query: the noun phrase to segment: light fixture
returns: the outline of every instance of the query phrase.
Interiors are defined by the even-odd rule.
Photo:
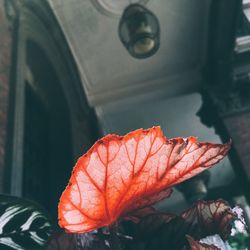
[[[159,23],[157,17],[153,13],[143,6],[139,4],[130,4],[124,11],[119,24],[119,36],[121,41],[131,55],[136,58],[146,58],[151,56],[156,53],[159,47],[160,43],[160,30]]]

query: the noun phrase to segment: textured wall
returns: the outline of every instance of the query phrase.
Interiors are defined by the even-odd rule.
[[[242,170],[248,184],[249,186],[250,180],[250,129],[249,131],[250,125],[250,112],[243,112],[245,113],[241,113],[224,118],[224,120],[225,126],[233,142],[233,145],[241,164],[243,169]],[[239,164],[235,164],[235,166],[236,170],[240,170],[240,168]],[[250,194],[248,197],[250,198]]]
[[[10,65],[11,43],[11,32],[8,25],[8,21],[5,14],[4,5],[3,1],[0,1],[0,193],[3,192],[3,183],[4,171],[5,149],[6,140],[7,118],[8,109],[9,95],[9,79]]]

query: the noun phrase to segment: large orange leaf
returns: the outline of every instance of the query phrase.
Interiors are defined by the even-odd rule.
[[[121,217],[126,216],[134,211],[153,204],[158,201],[170,195],[172,186],[189,178],[197,174],[215,164],[225,156],[230,147],[230,144],[220,145],[222,144],[199,143],[195,137],[184,138],[178,138],[167,140],[158,126],[147,130],[140,129],[132,132],[124,136],[108,135],[96,142],[90,150],[78,160],[74,169],[68,185],[60,198],[59,208],[59,223],[62,228],[69,232],[87,232],[105,226],[111,225]]]

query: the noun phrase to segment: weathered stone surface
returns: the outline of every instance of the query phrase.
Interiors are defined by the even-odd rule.
[[[7,18],[5,14],[4,1],[0,1],[0,194],[3,190],[4,168],[6,141],[7,128],[9,101],[9,93],[10,87],[9,82],[11,59],[11,46],[12,38],[11,31],[9,28],[9,24]]]

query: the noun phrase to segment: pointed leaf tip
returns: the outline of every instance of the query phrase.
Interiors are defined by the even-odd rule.
[[[110,225],[116,221],[121,217],[127,216],[136,210],[149,206],[170,195],[172,186],[193,176],[212,166],[223,158],[230,148],[230,144],[223,144],[199,143],[195,137],[185,138],[176,138],[168,140],[164,136],[160,127],[154,127],[146,130],[138,129],[124,136],[108,135],[96,142],[89,151],[78,160],[75,166],[70,179],[69,184],[61,196],[58,208],[59,216],[59,225],[69,232],[88,232],[101,227]]]

